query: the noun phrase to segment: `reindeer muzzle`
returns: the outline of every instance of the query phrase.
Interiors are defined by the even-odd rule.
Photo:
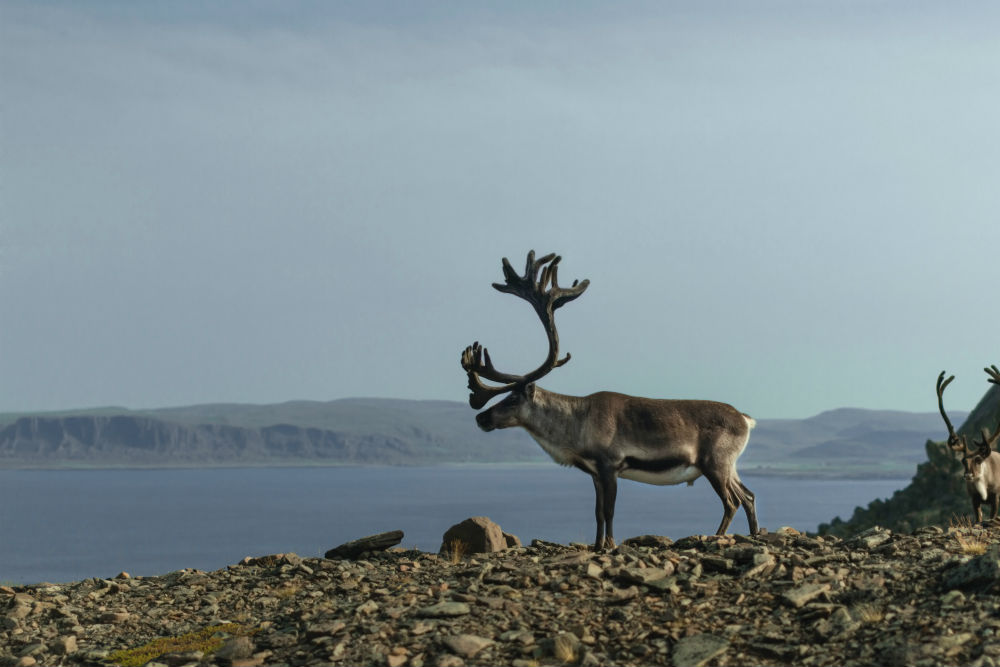
[[[491,416],[488,410],[477,414],[475,419],[481,430],[488,432],[495,430],[495,426],[492,422]]]

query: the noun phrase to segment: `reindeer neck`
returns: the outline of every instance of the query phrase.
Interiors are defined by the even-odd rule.
[[[536,386],[530,419],[522,425],[536,440],[544,440],[550,442],[565,439],[565,434],[579,430],[580,426],[580,413],[582,409],[582,397],[570,396],[548,391]]]

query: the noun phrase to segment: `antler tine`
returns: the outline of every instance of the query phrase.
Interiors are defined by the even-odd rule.
[[[996,365],[991,365],[991,367],[985,368],[983,369],[987,374],[991,376],[987,381],[994,384],[1000,385],[1000,369],[998,369]]]
[[[943,393],[947,386],[954,380],[955,376],[953,375],[945,379],[945,371],[941,371],[936,384],[939,410],[947,427],[949,435],[948,442],[949,447],[957,451],[959,449],[968,449],[964,438],[960,439],[956,433],[952,424],[945,411],[943,403]]]
[[[485,379],[497,382],[512,383],[518,381],[521,376],[501,372],[495,369],[486,347],[480,345],[477,340],[472,346],[467,347],[462,356],[462,366],[468,372],[472,372]]]
[[[512,391],[520,377],[502,373],[495,370],[489,357],[488,351],[476,341],[472,346],[466,347],[461,356],[461,366],[466,370],[468,378],[468,387],[471,392],[469,396],[469,403],[475,409],[481,408],[495,396]],[[483,384],[480,378],[481,376],[490,380],[509,383],[504,385],[493,387]]]
[[[987,427],[983,427],[981,432],[983,440],[980,446],[984,454],[987,450],[991,451],[993,450],[998,440],[1000,440],[1000,425],[999,423],[996,430],[991,436]]]

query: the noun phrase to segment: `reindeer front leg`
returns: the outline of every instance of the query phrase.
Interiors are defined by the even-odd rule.
[[[597,533],[594,547],[595,551],[606,549],[614,549],[616,545],[613,533],[613,520],[617,491],[617,477],[613,468],[607,464],[599,463],[597,467],[597,473],[592,476],[594,481],[596,496],[595,514],[597,521]]]
[[[595,490],[595,514],[597,530],[594,546],[594,550],[598,551],[603,547],[605,527],[603,506],[604,505],[602,484],[598,475],[593,474],[592,478]]]
[[[982,508],[981,510],[982,499],[977,492],[972,496],[973,512],[977,523],[982,523]]]

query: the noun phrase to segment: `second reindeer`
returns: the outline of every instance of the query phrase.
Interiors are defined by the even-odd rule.
[[[724,534],[740,505],[745,509],[751,535],[758,533],[754,494],[741,482],[735,464],[745,447],[756,421],[730,405],[714,401],[651,399],[604,391],[581,397],[548,392],[533,383],[570,360],[570,354],[559,359],[559,343],[553,311],[580,296],[590,283],[586,279],[567,288],[560,287],[556,276],[561,258],[551,253],[536,260],[534,250],[528,253],[524,276],[519,276],[505,257],[502,261],[506,283],[493,283],[493,287],[530,302],[543,325],[549,341],[549,353],[541,366],[523,376],[496,371],[486,349],[477,342],[464,350],[460,362],[467,373],[471,407],[481,409],[494,397],[507,394],[502,401],[475,416],[479,427],[485,431],[518,426],[524,428],[558,464],[576,467],[592,476],[596,495],[597,530],[594,549],[614,548],[613,523],[618,477],[656,485],[690,484],[704,474],[722,501],[724,513],[716,534]],[[482,379],[501,384],[497,387],[483,384]]]
[[[948,385],[954,380],[954,374],[945,379],[945,371],[941,371],[936,386],[939,410],[948,430],[948,446],[962,456],[963,473],[967,491],[970,497],[976,521],[982,522],[982,504],[987,501],[990,505],[989,520],[996,519],[998,512],[998,497],[1000,497],[1000,454],[993,449],[1000,437],[1000,424],[992,435],[983,427],[981,438],[970,448],[964,435],[958,436],[945,411],[943,403],[943,394]],[[1000,385],[1000,370],[995,366],[983,369],[990,377],[989,382]]]

